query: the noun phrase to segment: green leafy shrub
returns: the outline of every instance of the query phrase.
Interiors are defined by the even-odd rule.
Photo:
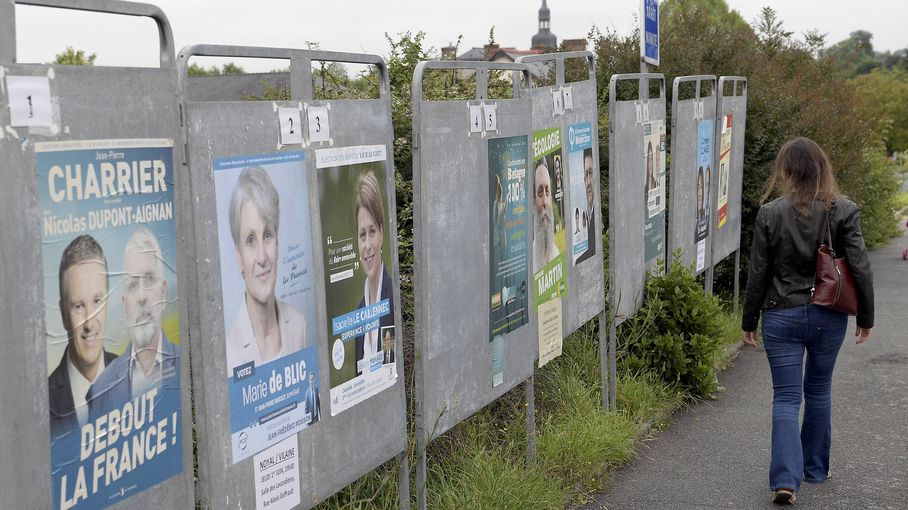
[[[646,300],[641,311],[620,326],[618,338],[623,369],[632,372],[652,370],[666,382],[678,385],[690,392],[692,396],[709,396],[717,391],[716,367],[724,352],[724,344],[722,340],[722,316],[724,312],[718,299],[706,296],[703,290],[689,270],[676,259],[668,273],[663,276],[649,279],[646,289]]]

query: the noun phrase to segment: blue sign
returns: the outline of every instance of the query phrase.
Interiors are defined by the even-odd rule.
[[[642,14],[643,26],[641,41],[641,51],[643,59],[646,63],[657,66],[659,65],[660,54],[659,39],[659,9],[658,0],[643,0],[642,4],[643,10]]]

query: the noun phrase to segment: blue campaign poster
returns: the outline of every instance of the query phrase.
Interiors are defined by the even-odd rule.
[[[231,448],[234,464],[312,425],[320,420],[319,374],[317,363],[315,298],[308,187],[302,151],[276,153],[218,159],[213,162],[224,316],[228,392],[230,401]]]
[[[571,233],[572,257],[572,262],[576,265],[593,256],[596,249],[595,237],[599,231],[596,226],[597,209],[594,202],[594,172],[595,172],[592,147],[592,127],[590,123],[581,123],[569,126],[567,131],[568,153],[568,165],[571,211],[567,213],[569,228]]]
[[[37,187],[43,257],[53,509],[101,509],[128,498],[183,471],[183,437],[180,386],[180,341],[174,192],[173,141],[167,139],[44,142],[35,144]]]

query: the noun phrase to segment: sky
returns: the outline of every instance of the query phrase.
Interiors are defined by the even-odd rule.
[[[537,12],[542,0],[461,0],[457,2],[440,2],[429,0],[338,0],[327,2],[304,0],[158,0],[154,3],[166,13],[172,26],[176,50],[190,44],[223,44],[304,48],[307,42],[316,42],[326,50],[388,55],[389,47],[384,34],[424,31],[427,45],[439,49],[463,36],[461,51],[487,43],[491,26],[495,26],[495,40],[501,45],[527,49],[537,29]],[[157,31],[151,19],[94,14],[26,6],[17,6],[17,57],[19,62],[49,62],[68,45],[97,54],[96,65],[138,66],[151,67],[158,65]],[[856,10],[856,2],[841,0],[727,0],[731,8],[738,11],[751,24],[765,5],[774,8],[787,29],[799,36],[813,27],[826,34],[830,45],[847,37],[850,32],[861,29],[872,32],[876,51],[893,50],[908,47],[903,25],[908,16],[908,3],[903,0],[867,0]],[[593,25],[625,36],[634,30],[640,7],[640,0],[588,0],[582,1],[549,0],[552,32],[560,39],[585,37]],[[286,62],[234,60],[248,71],[264,71],[286,66]],[[204,65],[218,62],[200,61]]]

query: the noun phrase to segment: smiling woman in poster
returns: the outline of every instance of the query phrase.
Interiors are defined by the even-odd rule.
[[[258,366],[299,350],[307,345],[305,316],[291,306],[278,300],[275,295],[279,257],[279,195],[268,174],[261,167],[249,167],[242,171],[232,194],[229,207],[229,221],[238,269],[245,283],[245,292],[236,317],[227,335],[227,350],[228,370],[252,361]]]
[[[371,170],[357,177],[354,199],[354,219],[356,227],[356,241],[361,267],[366,277],[363,290],[364,296],[359,304],[359,308],[367,307],[387,299],[390,304],[389,310],[394,310],[391,279],[384,266],[382,258],[382,248],[385,218],[382,202],[381,188],[375,175]],[[370,359],[381,351],[380,329],[375,329],[355,338],[356,375],[359,376],[364,370],[361,361]],[[380,318],[380,327],[394,326],[393,312]]]

